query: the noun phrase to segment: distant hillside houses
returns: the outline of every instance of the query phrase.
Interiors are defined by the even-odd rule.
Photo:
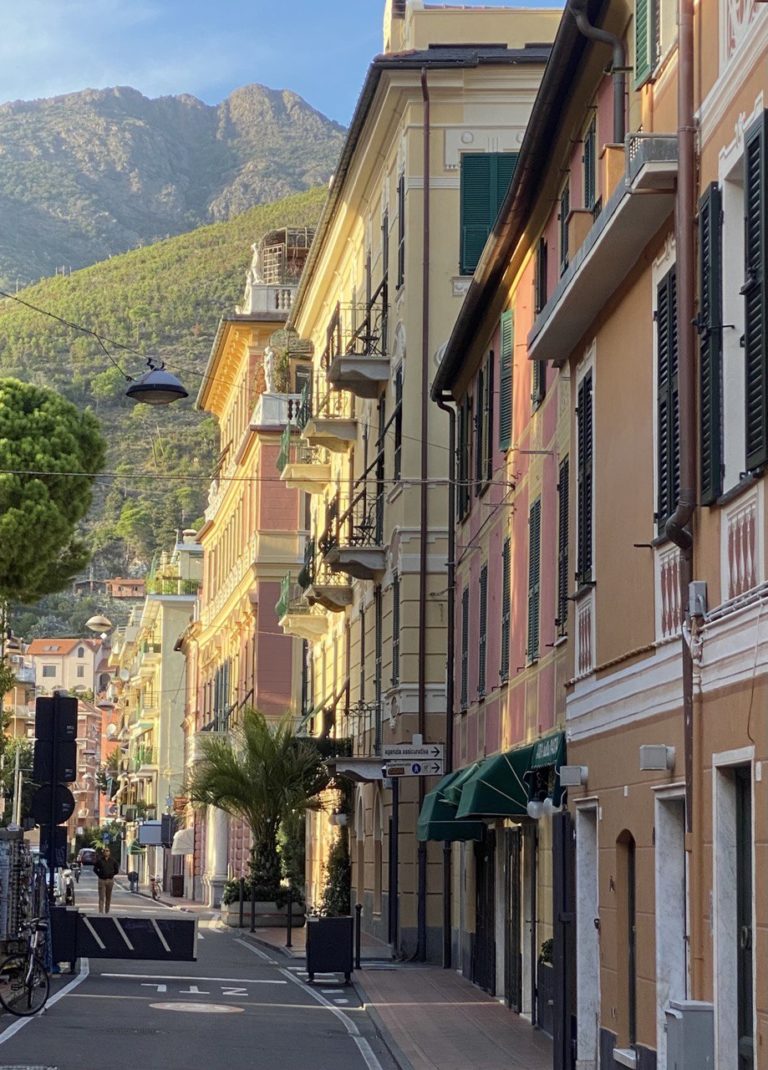
[[[26,656],[33,664],[35,676],[35,690],[37,695],[49,695],[59,689],[75,694],[91,692],[96,696],[105,691],[109,678],[105,656],[105,642],[100,638],[57,638],[34,639],[27,649]]]
[[[91,595],[104,595],[116,599],[142,599],[147,591],[144,578],[116,577],[111,579],[96,579],[92,578],[77,580],[73,582],[73,593],[78,597],[83,597]]]

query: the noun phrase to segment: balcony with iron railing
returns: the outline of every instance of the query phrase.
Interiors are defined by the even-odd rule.
[[[149,745],[144,745],[138,747],[134,750],[132,760],[134,772],[142,772],[150,769],[154,770],[156,759],[156,755],[155,748]]]
[[[354,414],[353,399],[339,390],[333,388],[318,376],[314,376],[307,384],[302,393],[295,422],[303,438],[312,446],[322,446],[336,453],[346,453],[357,438],[357,422]]]
[[[353,486],[351,501],[345,505],[338,493],[328,504],[326,516],[326,529],[319,540],[324,562],[333,573],[342,573],[363,580],[380,580],[386,568],[386,549],[383,536],[384,506],[383,454],[380,454]]]
[[[147,582],[147,594],[175,596],[193,596],[198,594],[202,583],[198,580],[192,579],[183,579],[178,576],[157,576]]]
[[[297,579],[298,586],[304,591],[304,598],[309,606],[319,605],[331,612],[343,612],[352,602],[352,588],[345,573],[334,573],[324,561],[324,555],[319,542],[314,539],[309,539],[305,548],[304,565]]]
[[[385,277],[367,303],[360,307],[354,306],[343,309],[352,325],[346,333],[342,326],[342,305],[337,305],[327,331],[327,342],[322,361],[329,383],[358,397],[371,399],[377,397],[390,376],[390,363],[386,351],[388,303],[388,285]]]
[[[320,638],[327,632],[327,621],[324,614],[316,613],[304,598],[305,591],[290,572],[282,580],[280,597],[275,607],[279,623],[285,634],[293,635],[311,642]]]
[[[321,447],[308,445],[307,441],[298,437],[295,425],[289,424],[284,429],[281,439],[281,448],[276,465],[282,479],[290,489],[299,489],[311,494],[322,494],[331,478],[331,465],[324,460],[325,452]]]

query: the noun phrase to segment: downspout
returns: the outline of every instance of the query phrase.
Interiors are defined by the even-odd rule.
[[[422,249],[422,358],[421,395],[420,544],[418,650],[418,729],[423,741],[426,733],[426,637],[428,522],[428,427],[429,405],[430,229],[430,103],[426,67],[421,68],[421,85],[423,101],[423,226]],[[417,948],[415,957],[419,961],[426,961],[426,933],[427,853],[426,842],[419,841],[418,854]],[[425,796],[424,778],[418,777],[418,803],[420,812]]]
[[[590,23],[587,12],[588,0],[570,0],[568,9],[574,18],[581,34],[590,40],[610,45],[613,49],[612,72],[614,96],[613,137],[614,144],[623,145],[625,138],[625,51],[623,41],[617,36]]]
[[[447,633],[446,688],[445,753],[444,774],[452,773],[453,769],[453,723],[455,694],[454,689],[455,654],[454,642],[455,622],[455,484],[454,476],[456,411],[447,401],[450,395],[433,393],[433,400],[449,416],[449,453],[447,564]],[[452,965],[452,843],[445,840],[443,847],[443,968],[450,969]]]

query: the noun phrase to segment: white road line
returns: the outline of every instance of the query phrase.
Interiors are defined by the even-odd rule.
[[[129,950],[133,951],[135,950],[134,946],[128,937],[123,927],[117,918],[113,917],[113,921],[116,928],[121,935],[127,946]]]
[[[106,946],[99,936],[98,934],[91,924],[87,916],[81,915],[82,920],[89,931],[96,941],[101,950],[105,950]]]
[[[89,975],[89,962],[88,958],[82,958],[78,975],[70,981],[60,990],[50,997],[42,1013],[55,1004],[85,980]],[[0,1034],[0,1045],[10,1039],[24,1027],[34,1020],[34,1016],[33,1017],[19,1018]]]
[[[152,925],[156,932],[165,951],[169,954],[171,949],[162,933],[156,920],[152,918]]]
[[[221,982],[230,984],[287,984],[285,980],[265,979],[246,979],[226,977],[215,977],[195,975],[168,975],[121,973],[105,973],[97,975],[106,978],[114,978],[156,981],[174,980],[181,981],[194,981]]]
[[[286,968],[279,968],[279,972],[292,982],[300,987],[334,1014],[343,1024],[347,1032],[354,1041],[369,1070],[383,1070],[382,1065],[375,1054],[366,1038],[361,1035],[355,1022],[342,1010],[329,1001],[326,997],[309,985],[303,982]],[[262,955],[264,954],[250,944],[238,940],[256,954]]]
[[[267,962],[268,964],[277,965],[277,961],[273,959],[259,948],[239,938],[235,938],[235,941],[245,947],[250,951]]]

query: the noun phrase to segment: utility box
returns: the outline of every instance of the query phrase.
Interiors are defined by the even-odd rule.
[[[683,1000],[672,1000],[665,1012],[667,1037],[667,1070],[714,1070],[714,1011],[713,1004],[703,1001]]]
[[[353,966],[353,944],[354,920],[352,916],[339,917],[308,917],[306,929],[306,967],[309,981],[313,982],[315,974],[344,973],[346,983],[350,983]]]
[[[69,963],[72,973],[78,956],[77,943],[77,933],[79,910],[56,905],[50,907],[50,925],[52,948],[52,960],[54,964],[65,962]]]

